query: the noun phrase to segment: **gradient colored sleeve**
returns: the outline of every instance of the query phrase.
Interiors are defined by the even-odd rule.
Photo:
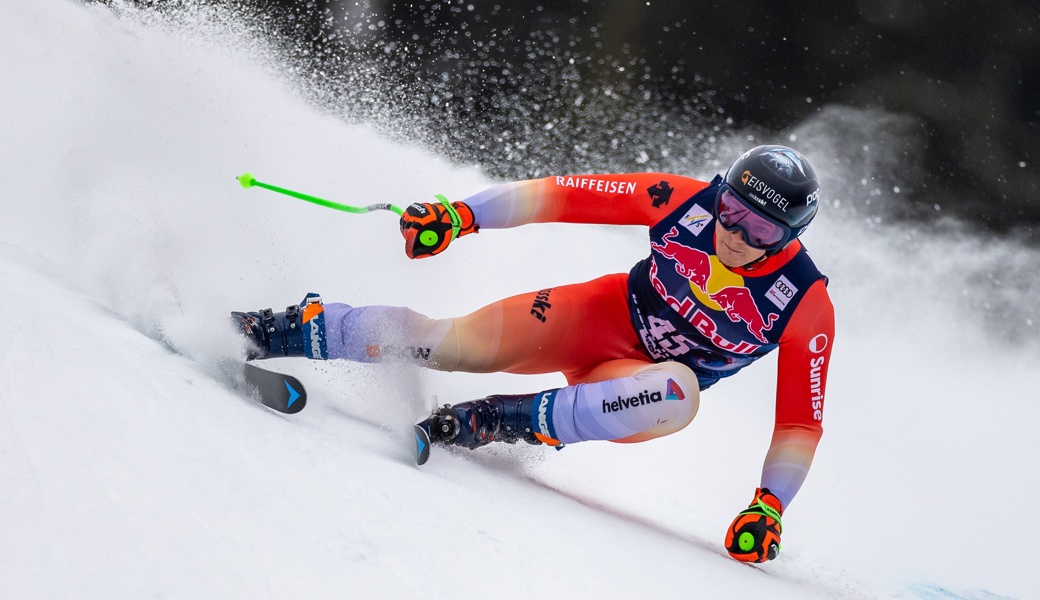
[[[531,223],[559,222],[653,226],[675,207],[706,186],[705,182],[675,175],[658,173],[552,176],[540,179],[520,181],[492,187],[465,199],[465,203],[473,210],[476,223],[483,229],[509,228]]]
[[[796,309],[780,341],[775,422],[773,437],[763,468],[761,486],[767,488],[779,498],[785,510],[806,478],[823,431],[822,422],[826,381],[834,335],[834,311],[824,281],[820,279],[812,285]]]

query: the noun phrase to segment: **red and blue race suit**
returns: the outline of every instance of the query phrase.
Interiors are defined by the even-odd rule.
[[[588,282],[538,290],[501,300],[460,318],[432,319],[404,307],[325,305],[329,357],[360,361],[403,359],[434,369],[476,372],[563,373],[569,385],[544,395],[544,434],[565,443],[596,439],[635,443],[678,431],[691,421],[699,408],[700,392],[779,348],[774,431],[762,472],[761,487],[768,487],[787,508],[806,476],[822,432],[823,406],[834,331],[834,315],[824,279],[799,240],[748,268],[727,268],[716,257],[713,205],[721,177],[710,183],[670,174],[556,176],[499,185],[465,199],[480,230],[553,222],[641,225],[650,228],[650,255],[627,273],[607,275]]]
[[[681,204],[650,229],[651,255],[632,268],[629,278],[630,308],[632,321],[651,356],[659,360],[678,360],[696,372],[702,391],[722,378],[729,376],[776,348],[793,314],[813,284],[824,279],[800,243],[789,245],[784,259],[772,260],[774,269],[761,268],[741,274],[742,269],[730,269],[722,265],[715,256],[714,237],[716,223],[711,210],[722,179],[718,176],[712,183]]]

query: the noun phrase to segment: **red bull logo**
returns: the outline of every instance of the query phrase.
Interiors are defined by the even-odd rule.
[[[743,341],[737,342],[732,342],[718,333],[718,327],[715,321],[699,308],[692,298],[688,297],[677,299],[669,294],[664,284],[657,275],[658,271],[656,261],[652,257],[650,267],[650,277],[652,286],[670,306],[691,323],[697,330],[719,348],[739,354],[751,354],[762,346]],[[746,288],[725,288],[729,289],[739,289],[747,293]],[[770,326],[777,315],[771,315]],[[735,323],[741,319],[730,317]]]
[[[656,259],[651,256],[650,273],[651,283],[654,288],[669,305],[677,312],[685,318],[696,306],[692,299],[688,297],[682,299],[681,301],[670,295],[664,283],[658,278],[658,269]]]
[[[747,326],[748,330],[762,343],[769,343],[764,333],[771,328],[778,315],[771,312],[768,317],[768,322],[763,318],[749,290],[743,287],[728,287],[708,296],[720,305],[729,319],[735,323],[743,321]]]
[[[723,337],[718,333],[716,322],[709,316],[698,308],[689,322],[703,335],[712,341],[712,343],[721,349],[740,354],[751,354],[761,347],[758,345],[752,344],[742,340],[737,343],[732,342]]]
[[[665,257],[675,261],[675,270],[703,292],[707,292],[707,285],[711,272],[710,256],[705,252],[682,244],[673,239],[679,235],[677,227],[672,227],[668,233],[663,236],[664,246],[651,241],[652,248]]]
[[[720,349],[740,354],[749,354],[770,342],[766,335],[780,316],[775,313],[763,314],[751,292],[745,285],[743,277],[721,264],[713,265],[718,258],[700,249],[688,246],[678,241],[681,230],[674,226],[661,238],[663,243],[651,241],[653,252],[650,263],[650,277],[652,286],[666,303]],[[732,323],[743,323],[757,344],[732,330],[731,326],[721,327],[712,316],[722,311]],[[688,282],[689,288],[674,281],[671,276],[660,278],[660,257],[672,260],[674,272]],[[724,338],[720,329],[731,337],[737,336],[737,342]]]

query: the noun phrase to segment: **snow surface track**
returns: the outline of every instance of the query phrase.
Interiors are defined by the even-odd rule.
[[[807,241],[832,281],[840,328],[828,394],[827,431],[808,482],[786,516],[782,559],[759,568],[727,559],[720,542],[729,519],[750,500],[769,438],[775,362],[767,360],[705,395],[695,424],[672,437],[632,447],[590,442],[558,453],[546,448],[498,448],[462,455],[439,451],[422,470],[411,464],[407,425],[438,396],[443,401],[558,386],[561,378],[427,373],[396,367],[280,361],[309,385],[309,407],[297,417],[280,416],[234,394],[213,373],[213,359],[234,347],[234,338],[220,333],[227,310],[291,304],[313,289],[332,300],[410,305],[436,317],[466,312],[504,295],[626,270],[646,252],[644,231],[625,228],[546,226],[480,234],[432,261],[408,262],[390,215],[348,216],[237,186],[233,177],[250,169],[258,178],[347,202],[408,201],[442,193],[459,198],[490,184],[485,178],[315,112],[292,93],[257,47],[200,17],[191,27],[145,25],[67,1],[8,0],[0,8],[0,73],[7,93],[0,104],[0,316],[0,598],[397,598],[413,594],[437,597],[886,598],[1029,598],[1040,581],[1021,561],[1029,541],[1040,535],[1029,499],[1037,497],[1035,428],[1040,419],[1037,355],[984,337],[984,322],[950,301],[991,265],[1037,260],[998,243],[926,242],[910,265],[886,269],[901,253],[897,237],[863,232],[861,223],[824,216]],[[1036,324],[1021,323],[1026,340],[1036,340]]]

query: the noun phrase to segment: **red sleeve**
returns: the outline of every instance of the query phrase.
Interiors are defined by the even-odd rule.
[[[797,307],[780,340],[776,408],[776,420],[772,440],[763,467],[760,487],[766,487],[779,498],[782,506],[786,509],[800,488],[809,470],[822,433],[823,406],[834,331],[833,307],[822,279],[813,284]]]
[[[514,227],[530,223],[560,222],[652,226],[689,198],[709,184],[702,181],[670,174],[654,173],[631,174],[556,176],[504,184],[482,191],[464,200],[474,213],[476,222],[481,228],[494,229]]]
[[[656,173],[608,175],[554,176],[541,179],[540,194],[551,199],[544,213],[537,215],[540,222],[564,222],[652,226],[669,214],[677,206],[708,185],[706,182],[670,174]]]
[[[797,307],[780,340],[776,405],[776,429],[792,426],[822,431],[823,410],[827,376],[834,336],[834,311],[823,278],[813,284]]]

